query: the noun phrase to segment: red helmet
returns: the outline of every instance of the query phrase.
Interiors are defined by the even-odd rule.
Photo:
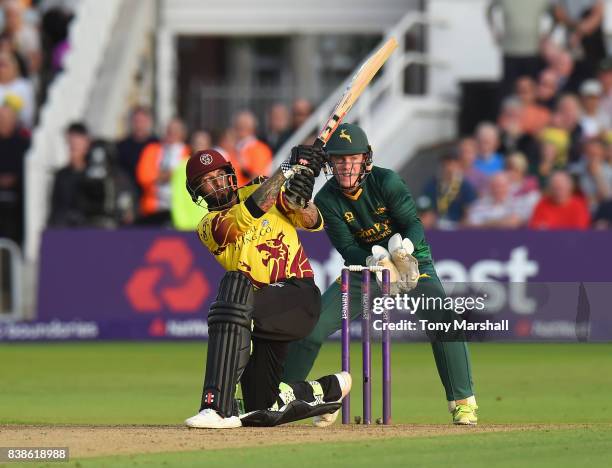
[[[200,192],[201,185],[200,180],[202,176],[210,172],[220,169],[225,169],[227,174],[230,175],[231,184],[235,190],[236,180],[235,172],[232,165],[219,151],[212,149],[207,149],[195,152],[189,159],[186,166],[186,181],[187,189],[193,201],[197,204],[199,197],[204,197]],[[212,201],[206,200],[210,206]]]
[[[216,150],[212,149],[207,149],[205,150],[198,151],[189,158],[186,168],[187,183],[191,186],[195,186],[201,176],[218,169],[225,168],[231,172],[235,172],[230,162],[226,160],[222,154]]]

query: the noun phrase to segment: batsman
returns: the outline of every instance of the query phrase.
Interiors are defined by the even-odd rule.
[[[220,282],[217,296],[208,313],[209,338],[203,390],[198,414],[186,420],[187,426],[197,428],[234,428],[242,426],[273,426],[305,418],[337,412],[343,398],[350,391],[351,377],[345,372],[325,376],[313,381],[280,382],[289,343],[306,336],[312,331],[319,317],[321,300],[308,259],[299,240],[296,229],[314,231],[322,229],[322,216],[310,200],[316,177],[325,161],[324,151],[307,145],[294,148],[289,159],[269,179],[259,178],[238,189],[234,167],[216,150],[200,151],[191,156],[187,164],[187,189],[195,203],[206,202],[208,211],[197,227],[200,240],[227,271]],[[246,413],[240,413],[234,394],[240,381]]]
[[[339,126],[326,145],[332,175],[315,197],[315,203],[323,216],[326,232],[332,244],[342,256],[346,265],[380,265],[390,268],[392,277],[397,277],[393,293],[410,291],[409,294],[428,297],[447,297],[434,268],[430,247],[426,241],[422,225],[417,215],[415,204],[404,182],[395,172],[373,165],[372,151],[365,133],[358,125],[344,123]],[[473,425],[477,423],[477,408],[473,387],[470,359],[467,344],[463,341],[451,341],[432,339],[431,344],[438,373],[442,382],[454,425]],[[341,327],[341,303],[340,280],[338,279],[322,294],[322,309],[319,321],[309,336],[290,345],[284,376],[285,381],[303,380],[307,377],[324,341]],[[360,273],[351,273],[351,308],[353,320],[360,316]],[[452,311],[428,311],[416,311],[417,317],[439,321],[452,320]],[[338,415],[334,413],[321,416],[315,421],[315,425],[329,425]],[[380,285],[373,281],[372,297],[381,296]]]

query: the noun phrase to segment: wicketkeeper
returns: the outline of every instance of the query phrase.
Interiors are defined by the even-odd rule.
[[[425,239],[422,225],[417,215],[415,204],[403,180],[394,171],[374,166],[372,160],[372,151],[364,131],[355,124],[341,124],[326,145],[333,176],[315,196],[315,202],[323,217],[327,236],[348,265],[370,265],[379,264],[390,268],[395,281],[393,293],[409,291],[416,296],[446,297],[433,265],[430,248]],[[435,339],[431,344],[437,368],[455,424],[472,425],[477,423],[476,408],[468,349],[466,342]],[[315,328],[306,339],[292,343],[285,367],[284,380],[304,380],[310,371],[324,341],[341,327],[341,304],[340,283],[339,279],[323,293],[321,315]],[[353,320],[360,316],[360,273],[352,273],[350,292]],[[416,311],[418,318],[440,321],[452,320],[453,311]],[[332,423],[338,413],[320,417],[319,425]],[[372,283],[372,297],[381,295],[380,286]]]
[[[316,177],[325,161],[325,152],[310,146],[293,148],[291,156],[269,179],[260,178],[238,189],[233,166],[216,150],[200,151],[191,156],[187,164],[187,188],[194,202],[206,201],[209,211],[200,222],[197,229],[201,241],[227,271],[220,283],[216,300],[211,306],[208,316],[209,336],[204,384],[199,413],[185,421],[188,426],[200,428],[232,428],[244,425],[272,426],[313,416],[337,412],[342,398],[350,391],[351,379],[347,372],[326,376],[312,382],[280,383],[289,343],[309,335],[316,323],[320,312],[320,292],[313,280],[313,272],[296,232],[296,228],[314,231],[322,229],[322,216],[310,200]],[[235,393],[240,380],[246,413],[239,415]]]

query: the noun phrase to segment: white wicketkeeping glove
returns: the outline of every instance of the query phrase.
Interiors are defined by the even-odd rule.
[[[383,246],[374,245],[372,248],[372,256],[367,257],[366,262],[366,266],[380,266],[389,269],[390,273],[390,294],[395,295],[401,292],[398,281],[400,277],[397,269],[391,259],[389,252]],[[376,280],[379,287],[382,291],[382,272],[376,272]]]
[[[402,293],[407,293],[416,287],[420,273],[418,267],[418,262],[412,254],[415,248],[409,238],[402,239],[401,234],[397,233],[392,236],[388,242],[388,249],[391,259],[397,270],[399,275],[399,287]]]

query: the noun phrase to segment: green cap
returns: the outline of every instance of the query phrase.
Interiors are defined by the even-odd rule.
[[[360,127],[354,124],[342,123],[332,135],[326,145],[327,152],[331,155],[346,155],[368,153],[370,148],[366,134]]]

